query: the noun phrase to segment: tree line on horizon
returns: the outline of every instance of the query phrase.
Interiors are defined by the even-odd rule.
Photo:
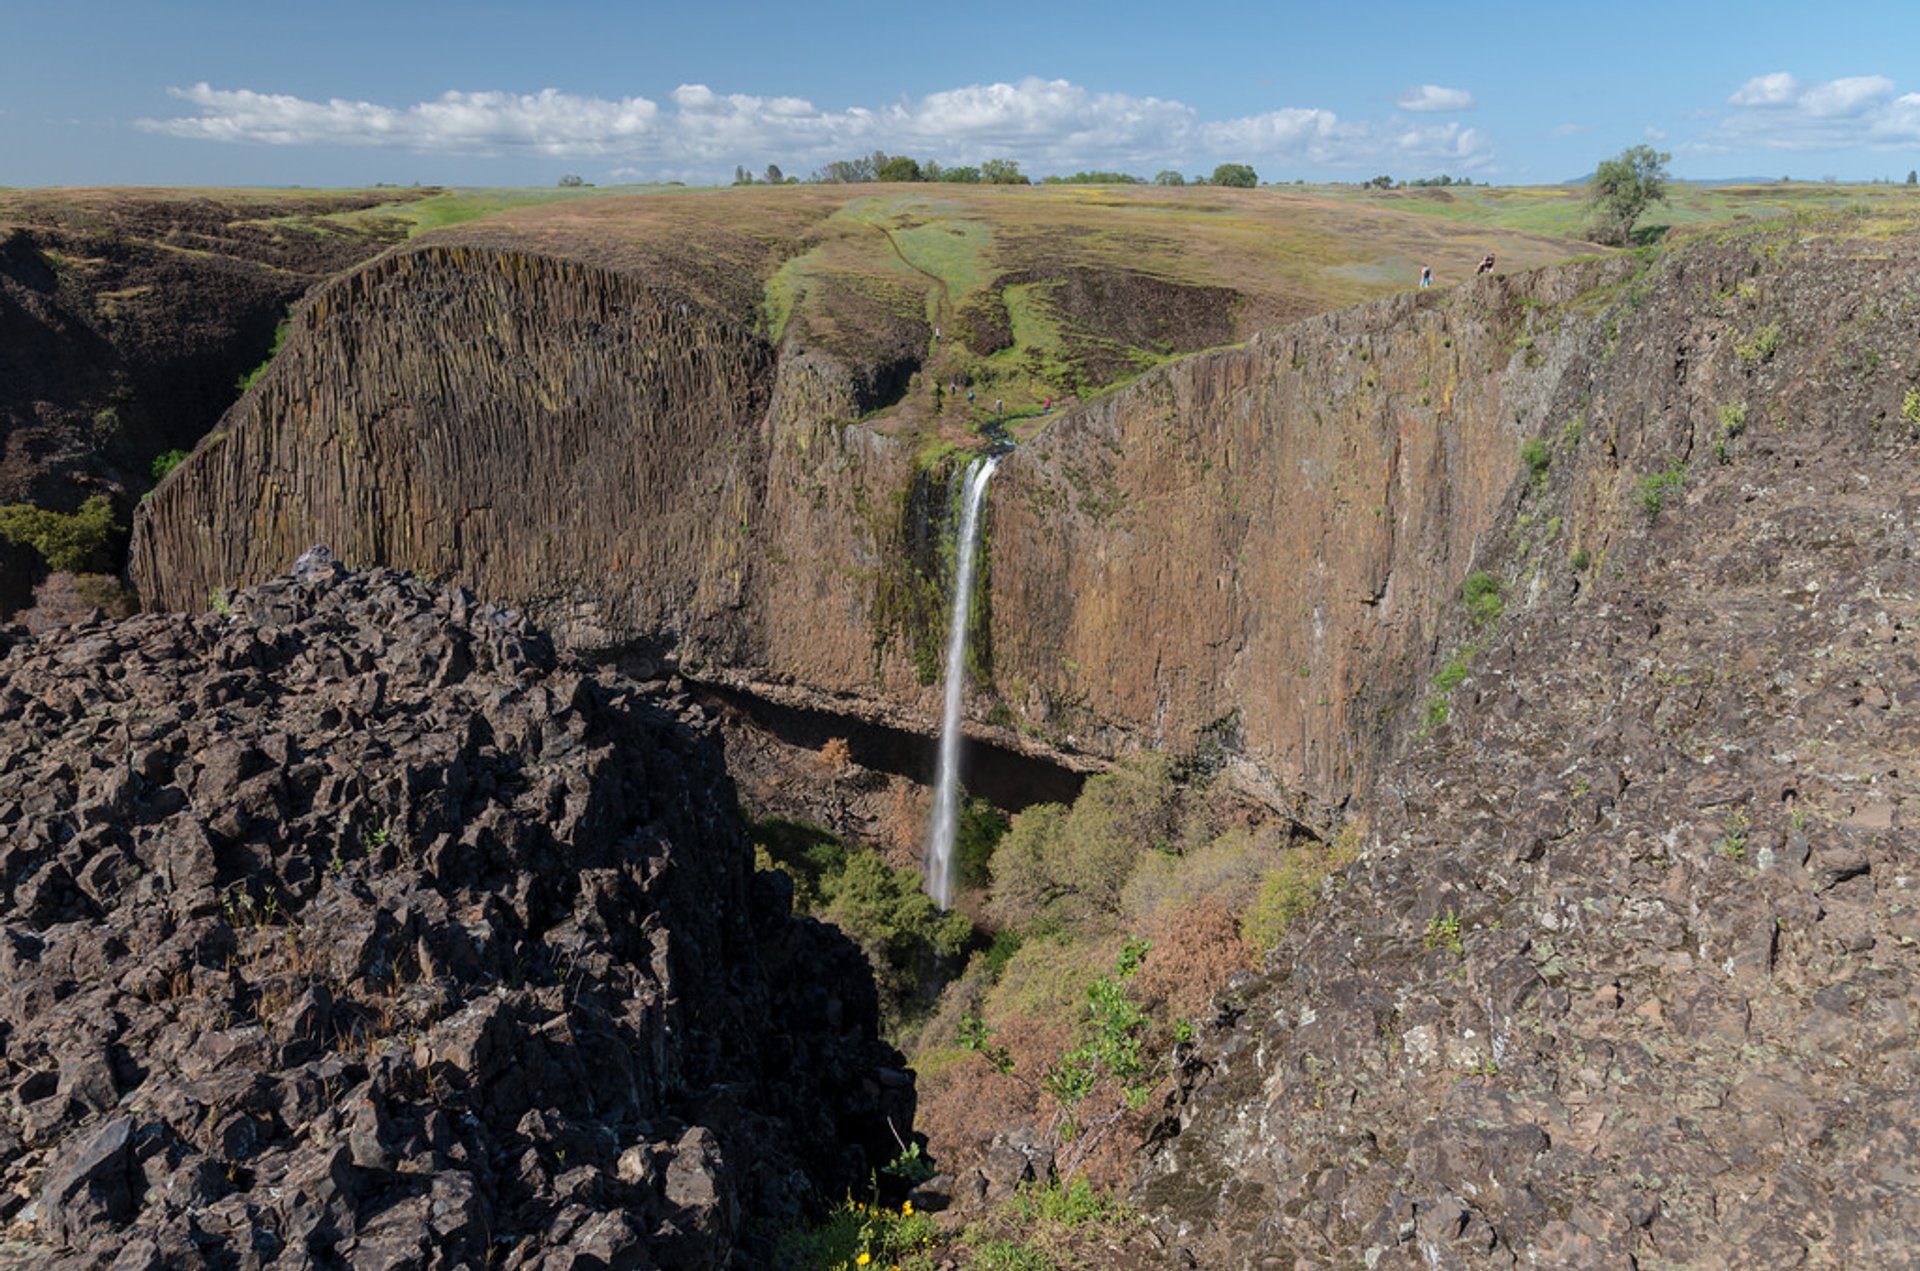
[[[1175,169],[1163,169],[1150,178],[1115,170],[1090,170],[1033,178],[1022,171],[1019,160],[992,157],[974,165],[950,165],[877,150],[870,154],[830,162],[803,178],[785,173],[777,163],[770,163],[758,176],[744,165],[736,165],[733,186],[800,184],[841,184],[878,182],[1016,185],[1126,185],[1255,187],[1261,183],[1252,165],[1230,162],[1217,165],[1210,174],[1187,176]],[[1472,178],[1441,175],[1401,181],[1387,174],[1354,184],[1379,189],[1473,186]]]
[[[943,165],[935,160],[921,160],[876,149],[872,154],[829,162],[806,177],[806,183],[829,184],[882,182],[1017,185],[1046,184],[1153,184],[1165,186],[1206,185],[1251,188],[1260,183],[1252,166],[1239,163],[1222,163],[1211,174],[1188,177],[1172,169],[1160,171],[1151,181],[1128,172],[1092,170],[1035,179],[1022,171],[1020,161],[1004,158],[988,158],[975,165]],[[770,163],[758,177],[743,165],[737,165],[733,182],[735,186],[798,184],[803,179],[784,173],[778,164]]]

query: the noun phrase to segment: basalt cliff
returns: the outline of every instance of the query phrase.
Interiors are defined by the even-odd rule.
[[[952,513],[953,448],[914,441],[889,421],[940,391],[941,342],[924,319],[896,312],[859,333],[796,313],[775,345],[754,310],[724,286],[629,251],[497,228],[468,240],[428,238],[319,289],[300,307],[287,348],[193,455],[139,510],[131,572],[150,605],[199,608],[211,590],[266,576],[310,541],[328,541],[347,561],[386,563],[453,580],[525,607],[569,644],[802,705],[930,731]],[[979,735],[1083,769],[1138,747],[1224,747],[1263,793],[1336,805],[1368,781],[1434,649],[1436,622],[1516,483],[1516,447],[1569,402],[1564,353],[1515,350],[1579,299],[1623,280],[1631,265],[1603,262],[1368,304],[1255,336],[1242,348],[1185,359],[1060,417],[1006,460],[990,494],[990,566],[972,715]],[[1119,308],[1207,297],[1144,277],[1114,291]],[[1053,283],[1061,307],[1087,301],[1069,282]]]

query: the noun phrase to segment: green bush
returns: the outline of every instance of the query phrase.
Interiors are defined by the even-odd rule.
[[[1743,363],[1752,364],[1764,363],[1772,358],[1779,347],[1780,333],[1778,323],[1769,323],[1757,328],[1746,340],[1735,343],[1735,354]]]
[[[156,456],[152,461],[150,469],[152,478],[156,485],[187,459],[189,452],[179,449],[173,449]]]
[[[793,881],[795,892],[794,906],[797,912],[812,913],[824,903],[827,880],[838,875],[845,867],[849,852],[838,838],[824,829],[782,817],[770,817],[750,824],[750,837],[756,850],[756,869],[776,869],[787,874]]]
[[[241,394],[249,391],[262,377],[274,358],[282,349],[291,329],[291,314],[277,324],[272,344],[264,359],[254,368],[238,377],[235,387]]]
[[[1277,822],[1255,829],[1237,825],[1180,853],[1150,853],[1142,858],[1124,887],[1122,898],[1125,924],[1132,929],[1148,929],[1161,915],[1177,912],[1207,896],[1216,899],[1231,913],[1239,913],[1252,903],[1264,874],[1284,848],[1285,834]]]
[[[1550,448],[1545,440],[1540,438],[1532,438],[1523,443],[1521,450],[1522,461],[1532,480],[1537,484],[1544,482],[1552,460]]]
[[[1349,863],[1358,853],[1362,829],[1350,821],[1329,841],[1306,843],[1289,850],[1262,880],[1259,893],[1241,920],[1241,936],[1253,949],[1263,952],[1275,946],[1289,926],[1314,906],[1329,875]],[[1437,699],[1444,710],[1444,699]]]
[[[990,861],[999,843],[1009,830],[1011,824],[1001,812],[985,799],[970,797],[961,806],[955,839],[955,861],[958,878],[963,885],[985,887],[991,879]]]
[[[1089,780],[1071,809],[1051,804],[1033,806],[1018,815],[991,862],[996,885],[992,912],[1005,925],[1048,930],[1079,926],[1118,915],[1126,882],[1146,852],[1172,846],[1178,828],[1174,767],[1165,755],[1135,758]]]
[[[911,1005],[932,998],[949,977],[974,934],[971,922],[961,911],[942,911],[922,889],[918,870],[892,868],[877,852],[861,851],[849,855],[843,870],[825,881],[824,919],[839,927],[867,953],[890,1015],[898,1018],[907,1014]]]
[[[0,505],[0,537],[16,545],[34,548],[53,571],[76,573],[109,573],[115,568],[115,549],[125,529],[115,520],[110,502],[102,494],[89,497],[75,514],[62,514],[27,504]]]
[[[1665,470],[1640,477],[1636,488],[1640,505],[1650,521],[1661,511],[1668,493],[1683,488],[1686,477],[1686,466],[1681,460],[1675,460]]]
[[[1431,679],[1431,685],[1442,693],[1449,693],[1466,679],[1471,660],[1478,651],[1478,646],[1470,644],[1459,650]]]
[[[1470,616],[1476,624],[1485,625],[1498,620],[1502,615],[1504,606],[1501,597],[1501,584],[1497,577],[1487,572],[1474,572],[1464,580],[1461,591],[1462,601]]]

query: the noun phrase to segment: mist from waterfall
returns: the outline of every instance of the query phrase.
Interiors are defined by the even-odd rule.
[[[954,849],[958,826],[960,793],[959,774],[967,643],[980,523],[987,484],[998,462],[997,455],[974,460],[963,472],[964,495],[957,536],[953,601],[945,668],[945,693],[932,819],[925,858],[927,891],[943,910],[951,906],[954,887]]]

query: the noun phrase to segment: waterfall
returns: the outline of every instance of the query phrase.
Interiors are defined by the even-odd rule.
[[[927,890],[943,910],[951,906],[954,886],[954,846],[959,820],[959,777],[962,709],[965,684],[965,659],[979,529],[979,518],[987,484],[998,461],[998,456],[974,460],[964,472],[962,509],[957,534],[953,602],[945,669],[945,692],[932,822],[925,857]]]

